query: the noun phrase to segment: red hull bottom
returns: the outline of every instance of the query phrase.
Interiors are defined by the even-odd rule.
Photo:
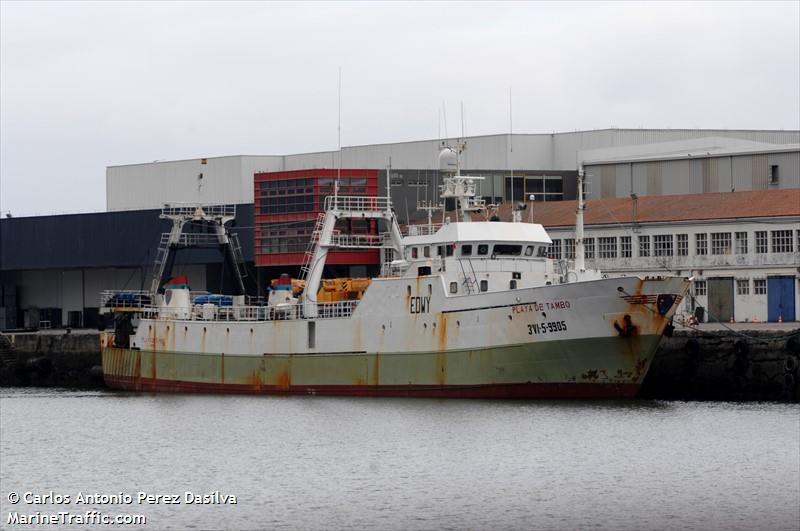
[[[396,397],[454,398],[552,399],[603,399],[634,398],[639,392],[639,384],[561,383],[536,383],[433,386],[425,385],[380,386],[346,385],[311,386],[293,385],[289,387],[248,385],[227,383],[221,384],[155,379],[136,377],[122,377],[106,375],[105,382],[109,388],[132,391],[225,394],[305,395]]]

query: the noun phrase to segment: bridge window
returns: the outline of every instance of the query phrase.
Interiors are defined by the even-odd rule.
[[[454,244],[449,244],[445,245],[446,252],[446,256],[452,256],[453,254],[454,248]]]
[[[479,244],[477,254],[480,255],[487,255],[489,247],[488,244]]]
[[[462,245],[461,250],[461,255],[464,256],[470,256],[472,253],[472,245]]]
[[[521,245],[498,244],[494,246],[494,254],[501,256],[520,256],[522,249]]]
[[[424,246],[423,249],[423,256],[427,258],[431,257],[430,256],[430,246]]]
[[[534,251],[534,246],[527,246],[525,252],[525,256],[532,256]]]
[[[418,257],[418,248],[416,247],[412,247],[411,250],[411,255],[413,259],[419,258]]]
[[[539,246],[537,251],[537,255],[535,255],[539,258],[543,258],[547,257],[548,250],[548,246]]]

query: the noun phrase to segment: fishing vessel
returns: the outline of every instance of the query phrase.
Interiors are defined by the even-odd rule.
[[[487,206],[475,191],[480,178],[460,174],[459,147],[445,149],[440,156],[446,171],[441,196],[455,202],[454,220],[400,228],[389,197],[329,196],[316,224],[300,281],[285,276],[273,282],[266,302],[249,302],[240,277],[231,296],[192,293],[186,279],[170,276],[168,254],[178,246],[200,241],[223,248],[230,271],[241,272],[237,243],[227,227],[236,214],[231,206],[167,205],[160,215],[173,221],[172,231],[163,236],[151,289],[145,292],[103,292],[101,306],[115,317],[114,330],[101,335],[104,378],[110,388],[138,391],[495,398],[606,398],[635,397],[664,333],[671,330],[671,319],[689,285],[686,277],[608,278],[585,266],[583,243],[583,171],[579,171],[574,260],[554,260],[546,256],[551,240],[540,224],[478,220]],[[370,279],[322,279],[328,251],[338,248],[382,249],[381,274]],[[384,230],[378,235],[350,235],[337,229],[337,222],[348,219],[376,220]],[[183,232],[186,226],[207,225],[202,235]]]

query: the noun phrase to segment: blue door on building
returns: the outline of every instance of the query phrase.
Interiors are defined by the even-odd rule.
[[[786,276],[782,277],[768,277],[767,293],[768,301],[768,320],[771,322],[777,322],[779,318],[785,321],[793,321],[796,319],[795,308],[795,294],[794,285],[795,281],[794,277]]]

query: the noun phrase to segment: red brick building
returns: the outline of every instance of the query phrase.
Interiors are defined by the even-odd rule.
[[[334,185],[339,175],[339,196],[376,196],[378,192],[378,171],[371,169],[313,169],[289,171],[256,173],[254,177],[255,261],[256,266],[287,266],[287,271],[301,265],[317,220],[325,207],[325,198],[334,194]],[[338,250],[328,254],[327,263],[333,265],[377,265],[379,261],[378,250]],[[359,234],[377,234],[377,228],[374,221],[347,220],[336,227],[344,232]]]

